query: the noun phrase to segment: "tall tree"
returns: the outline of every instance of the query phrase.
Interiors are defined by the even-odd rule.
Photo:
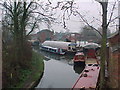
[[[8,30],[9,28],[9,30],[12,35],[14,43],[15,50],[14,54],[15,56],[15,60],[17,60],[21,58],[22,59],[24,55],[23,56],[24,49],[24,45],[26,42],[28,36],[32,33],[34,29],[38,28],[38,22],[42,22],[41,21],[50,23],[51,22],[53,18],[49,15],[45,15],[44,13],[45,13],[44,7],[42,7],[42,5],[38,3],[34,2],[28,2],[26,1],[18,2],[15,0],[14,2],[10,2],[6,1],[7,2],[2,3],[3,9],[4,9],[5,17],[3,21],[4,21],[4,26],[5,24]],[[39,11],[40,8],[41,10],[42,8],[43,12]]]
[[[42,20],[47,22],[48,21],[50,22],[51,19],[54,19],[49,16],[50,15],[45,15],[44,12],[40,12],[39,9],[42,8],[43,10],[45,9],[41,7],[43,6],[35,2],[31,2],[23,1],[19,2],[16,0],[12,2],[10,1],[12,0],[8,0],[6,1],[1,3],[3,10],[3,18],[2,22],[3,32],[8,32],[10,34],[10,38],[12,38],[12,44],[8,45],[7,43],[7,48],[9,45],[9,54],[8,51],[8,47],[7,50],[7,54],[3,52],[5,57],[3,61],[4,66],[3,66],[5,73],[3,76],[4,76],[7,81],[6,82],[6,83],[10,83],[11,77],[10,79],[10,75],[13,75],[14,79],[15,80],[11,83],[15,86],[20,79],[20,70],[27,68],[30,68],[29,64],[32,56],[31,48],[29,44],[28,45],[27,37],[32,33],[34,29],[38,28],[38,22],[41,22]],[[3,46],[5,45],[4,42],[5,39],[3,38],[4,39],[3,42],[4,45]],[[8,40],[8,36],[6,34],[6,36]],[[4,48],[3,51],[6,51]],[[6,86],[9,84],[5,85]],[[7,66],[6,64],[7,62]],[[10,71],[9,69],[10,67]]]
[[[27,3],[25,2],[16,2],[16,1],[12,3],[4,2],[3,7],[4,7],[6,12],[5,15],[7,17],[6,22],[8,26],[6,27],[9,27],[10,31],[10,32],[12,35],[14,43],[14,50],[15,50],[14,54],[14,58],[15,62],[14,60],[13,65],[17,65],[19,61],[17,61],[23,59],[24,45],[26,37],[25,38],[26,34],[26,27],[29,20],[31,14],[31,10],[30,9],[33,3],[34,2],[30,2],[27,6]]]
[[[101,47],[102,45],[101,50],[101,62],[100,67],[101,65],[100,79],[100,90],[103,90],[101,89],[105,88],[105,80],[106,82],[105,77],[105,65],[107,58],[107,45],[106,47],[107,41],[107,27],[108,29],[107,20],[107,12],[108,0],[105,0],[105,2],[101,1],[99,3],[101,4],[102,8],[102,14],[103,12],[102,17],[102,35],[103,33],[102,38],[102,42]]]

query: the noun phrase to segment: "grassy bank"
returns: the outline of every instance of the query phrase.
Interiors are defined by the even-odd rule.
[[[33,51],[32,54],[31,67],[32,68],[28,69],[21,70],[22,77],[21,75],[21,82],[16,86],[19,88],[29,88],[33,87],[40,78],[44,70],[44,64],[43,59],[44,57],[38,53]]]

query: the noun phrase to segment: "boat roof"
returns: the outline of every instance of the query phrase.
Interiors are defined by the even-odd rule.
[[[94,88],[95,90],[97,83],[98,79],[100,70],[100,67],[98,66],[86,66],[82,73],[80,75],[77,81],[74,85],[73,88],[86,88],[84,89]],[[87,71],[87,72],[86,73],[86,71]]]
[[[79,52],[74,55],[78,56],[76,55],[80,55],[84,56],[84,53],[83,52]]]
[[[59,41],[46,41],[41,44],[44,46],[49,46],[55,48],[67,49],[66,50],[68,49],[68,46],[76,46],[77,44],[69,42]]]

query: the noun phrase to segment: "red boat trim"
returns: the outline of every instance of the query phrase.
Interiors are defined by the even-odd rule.
[[[82,59],[78,60],[74,60],[74,62],[85,62],[85,60],[80,60]]]

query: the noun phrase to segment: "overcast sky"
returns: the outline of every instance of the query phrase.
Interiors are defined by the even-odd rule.
[[[97,2],[94,0],[75,0],[75,7],[78,7],[78,11],[83,15],[84,15],[84,17],[90,24],[91,25],[95,27],[96,28],[102,27],[101,26],[101,19],[102,21],[101,12],[101,5]],[[80,32],[82,27],[86,24],[83,21],[82,23],[80,17],[76,16],[75,18],[75,16],[71,16],[71,19],[66,21],[67,28],[68,28],[70,32]],[[53,23],[51,29],[53,29],[55,31],[60,32],[60,31],[64,32],[66,31],[61,24],[57,24]],[[113,1],[115,0],[109,0],[112,2],[109,2],[108,7],[108,19],[110,16],[110,12],[111,14],[112,7],[114,3]],[[114,11],[113,18],[117,16],[118,14],[118,10],[117,8],[118,6],[116,2],[116,9]],[[39,31],[40,30],[48,28],[45,24],[41,23]],[[115,31],[115,24],[113,25],[112,23],[109,28],[110,28],[112,33],[113,32]],[[61,1],[62,0],[51,0],[51,1],[53,4],[53,6],[57,4],[56,3],[57,1]],[[61,15],[60,14],[62,15],[60,10],[58,8],[57,13],[57,15]],[[61,20],[61,16],[59,16],[58,19],[59,22]],[[91,23],[91,21],[93,21],[94,19],[94,22]],[[118,23],[117,20],[114,22]]]
[[[102,19],[101,14],[102,8],[101,10],[101,5],[97,2],[94,0],[74,0],[74,3],[77,3],[72,6],[79,8],[78,9],[78,10],[90,24],[91,25],[96,28],[102,27],[101,26],[101,21]],[[84,22],[80,22],[82,21],[80,17],[78,16],[74,16],[72,14],[70,19],[66,21],[66,25],[69,31],[72,32],[80,32],[82,28],[82,27],[86,25]],[[67,30],[65,29],[64,29],[62,24],[55,23],[51,23],[51,28],[49,29],[59,32],[64,32]],[[63,10],[62,12],[59,8],[55,10],[52,13],[56,12],[57,13],[53,16],[57,17],[57,21],[59,22],[63,22],[60,20],[62,20],[61,16],[62,17]],[[109,19],[110,15],[113,5],[115,1],[116,0],[109,0],[108,9],[108,17]],[[48,26],[46,24],[42,23],[40,23],[40,28],[39,28],[35,31],[33,32],[35,33],[43,29],[48,29]],[[115,28],[116,23],[118,26],[118,19],[117,21],[116,19],[115,24],[111,24],[109,28],[111,29],[111,32],[114,32],[116,27]],[[52,2],[51,6],[56,6],[57,2],[58,1],[67,1],[69,0],[49,0]],[[118,15],[118,5],[116,2],[116,9],[114,11],[113,18],[117,17]],[[47,0],[29,0],[32,1],[39,1],[39,3],[43,2],[45,3],[49,1]],[[91,23],[91,21],[93,21],[94,19],[94,22]]]

